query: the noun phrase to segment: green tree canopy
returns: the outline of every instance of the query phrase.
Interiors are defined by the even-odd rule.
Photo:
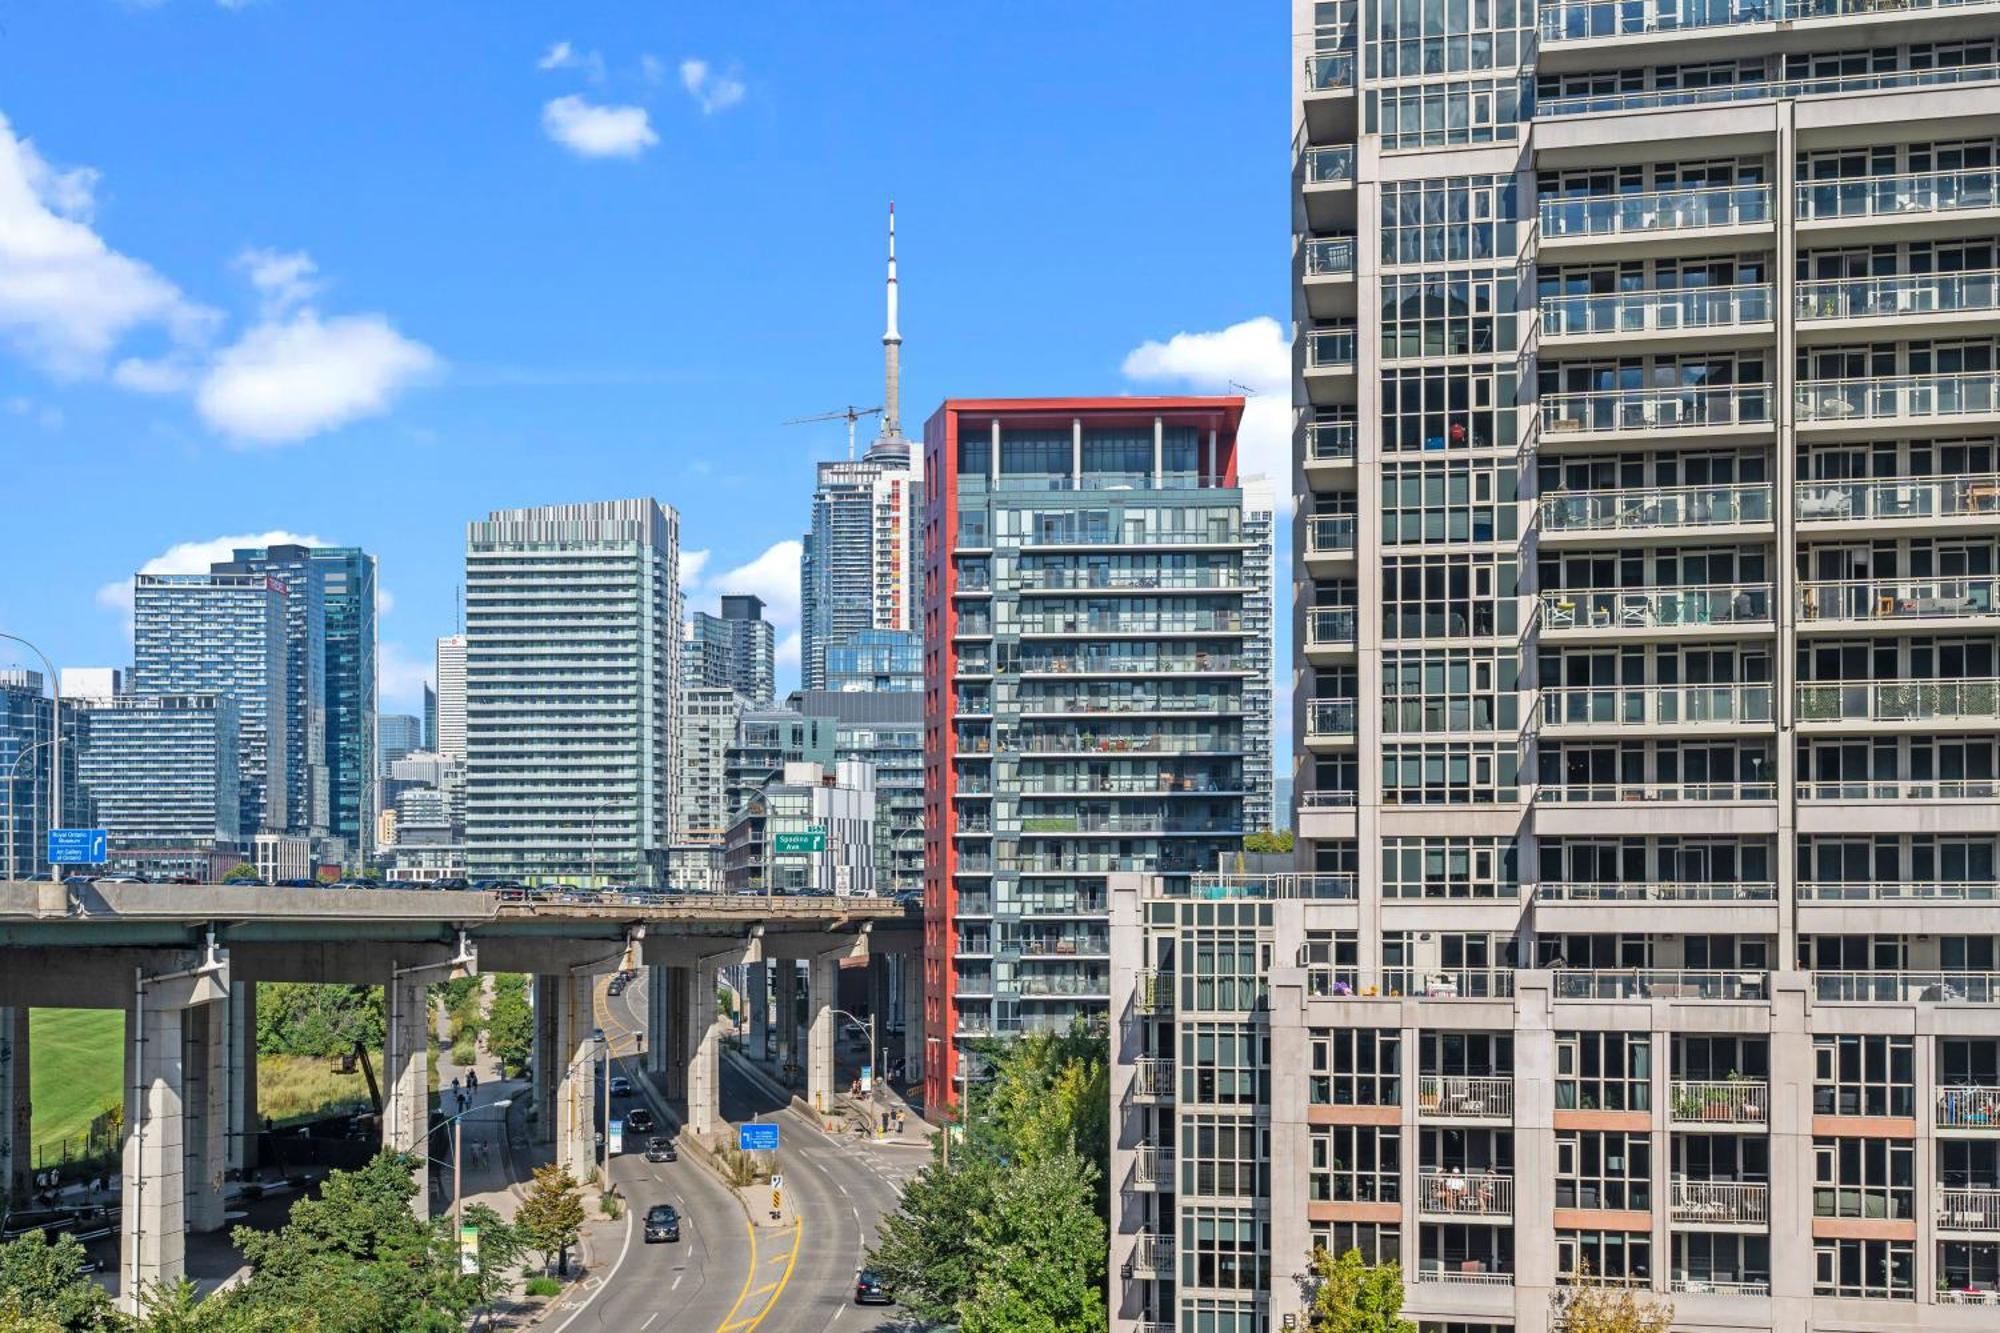
[[[989,1204],[974,1215],[970,1248],[979,1255],[981,1268],[971,1296],[958,1304],[962,1333],[1101,1333],[1109,1324],[1103,1295],[1107,1232],[1095,1205],[1098,1172],[1094,1165],[1068,1148],[1048,1156],[1031,1158],[998,1174]]]
[[[381,989],[356,985],[277,982],[258,983],[257,1028],[259,1053],[329,1057],[351,1051],[357,1041],[370,1049],[381,1049],[386,1031]]]
[[[1336,1257],[1321,1247],[1313,1249],[1312,1272],[1307,1282],[1309,1297],[1305,1324],[1310,1333],[1417,1333],[1416,1325],[1400,1317],[1404,1295],[1400,1266],[1393,1262],[1371,1266],[1365,1263],[1358,1250],[1350,1249]]]
[[[80,1267],[86,1256],[82,1245],[66,1234],[51,1240],[37,1230],[0,1246],[0,1330],[41,1333],[45,1330],[58,1330],[62,1333],[95,1333],[118,1326],[109,1298],[102,1288],[81,1274]]]
[[[257,868],[253,863],[247,862],[239,862],[228,870],[223,877],[223,883],[231,883],[260,878]]]
[[[535,1168],[533,1182],[515,1217],[515,1225],[524,1246],[542,1254],[545,1268],[555,1259],[566,1258],[567,1249],[576,1244],[586,1217],[578,1182],[565,1165],[548,1163]]]

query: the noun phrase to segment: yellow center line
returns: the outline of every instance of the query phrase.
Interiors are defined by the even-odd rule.
[[[757,1243],[754,1225],[746,1212],[745,1219],[746,1231],[749,1237],[751,1256],[742,1290],[722,1322],[718,1327],[717,1333],[721,1333],[732,1328],[737,1312],[751,1293],[751,1285],[757,1270]]]
[[[784,1272],[776,1284],[774,1290],[758,1314],[742,1323],[735,1333],[753,1333],[774,1309],[792,1275],[801,1244],[803,1228],[803,1217],[795,1217],[793,1241]],[[725,1322],[722,1329],[729,1330],[732,1326]]]

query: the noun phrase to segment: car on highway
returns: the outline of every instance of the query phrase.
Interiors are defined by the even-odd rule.
[[[626,1097],[632,1095],[632,1085],[629,1078],[623,1075],[615,1075],[610,1078],[609,1083],[610,1094],[614,1097]]]
[[[633,1134],[648,1134],[654,1131],[656,1126],[650,1112],[643,1108],[633,1108],[627,1112],[624,1118],[625,1132]]]
[[[677,1149],[672,1139],[657,1136],[648,1139],[644,1152],[645,1161],[655,1163],[676,1162],[678,1158]]]
[[[887,1285],[871,1270],[864,1269],[858,1273],[855,1285],[855,1301],[856,1305],[877,1304],[893,1304],[893,1297]]]
[[[665,1204],[657,1204],[648,1209],[644,1221],[644,1239],[645,1243],[664,1242],[678,1242],[680,1238],[680,1219],[675,1207]]]
[[[607,986],[607,996],[613,998],[619,997],[624,993],[627,984],[621,977],[614,977]]]

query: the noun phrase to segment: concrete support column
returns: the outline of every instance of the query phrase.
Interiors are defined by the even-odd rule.
[[[1514,1045],[1515,1216],[1534,1219],[1553,1216],[1555,1172],[1554,1099],[1556,1049],[1552,1018],[1552,974],[1542,971],[1516,973],[1516,1026]],[[1515,1249],[1515,1333],[1543,1333],[1550,1328],[1549,1302],[1558,1280],[1553,1246],[1522,1245]],[[1417,1050],[1414,1041],[1404,1049]]]
[[[770,1024],[769,1007],[769,968],[763,961],[755,961],[746,966],[745,1003],[748,1013],[747,1049],[752,1058],[760,1060],[768,1057]]]
[[[595,1035],[593,1000],[594,976],[575,974],[560,979],[557,998],[558,1061],[559,1072],[556,1160],[568,1166],[580,1182],[595,1176],[598,1159],[597,1135],[599,1131],[598,1076],[601,1053]]]
[[[714,990],[715,964],[709,960],[698,960],[695,966],[675,970],[681,975],[683,988],[676,991],[677,1007],[684,1020],[678,1061],[686,1087],[686,1125],[695,1135],[708,1136],[718,1133],[721,1123],[719,1097],[720,1075],[720,1024],[715,1013]]]
[[[903,1034],[903,1055],[906,1079],[915,1082],[922,1079],[925,1066],[924,998],[921,954],[907,953],[897,957],[900,968],[900,999]]]
[[[197,1005],[185,1011],[182,1036],[185,1221],[187,1232],[206,1233],[221,1230],[225,1223],[223,1186],[229,1157],[228,1124],[230,1115],[228,1074],[230,1042],[227,1000]]]
[[[0,1008],[0,1199],[14,1204],[26,1200],[31,1192],[33,1166],[30,1088],[31,1044],[29,1034],[30,1008],[23,1006]]]
[[[671,970],[665,966],[651,965],[646,968],[646,1025],[644,1033],[644,1067],[655,1080],[670,1079],[673,1067],[672,1047],[668,1037],[668,1025],[671,1008]]]
[[[177,1282],[185,1276],[186,1187],[184,1173],[184,1009],[150,987],[139,986],[127,1012],[125,1051],[125,1114],[120,1269],[121,1309],[136,1314],[141,1293],[156,1284]]]
[[[871,954],[868,965],[868,1003],[869,1015],[873,1020],[878,1043],[881,1047],[878,1058],[886,1063],[890,1056],[887,1046],[887,1031],[892,1015],[891,957],[884,954]],[[882,1071],[878,1069],[876,1073],[879,1078]]]
[[[837,1026],[833,1012],[837,999],[840,951],[814,956],[810,961],[809,992],[809,1029],[807,1059],[807,1099],[816,1111],[824,1112],[833,1106],[835,1093],[835,1042]]]
[[[690,1024],[688,969],[682,966],[666,966],[659,969],[662,980],[659,998],[662,1010],[662,1021],[656,1034],[662,1057],[662,1088],[668,1102],[679,1102],[687,1096],[686,1054],[688,1049]]]
[[[243,978],[232,986],[226,1007],[225,1051],[227,1163],[229,1170],[246,1174],[255,1171],[259,1165],[261,1122],[258,1111],[257,1063],[257,999],[255,982]]]
[[[383,1079],[383,1147],[419,1158],[412,1172],[418,1187],[412,1205],[419,1218],[430,1216],[429,1168],[422,1158],[427,1154],[429,1123],[429,1078],[428,1053],[432,1014],[428,1007],[426,978],[440,974],[432,970],[412,971],[393,968],[385,986],[385,1020],[386,1028]]]
[[[557,1127],[557,1096],[564,1060],[558,1029],[559,1003],[562,977],[536,974],[533,979],[534,1025],[531,1060],[532,1088],[536,1141],[544,1144],[553,1143]]]
[[[776,1057],[780,1066],[795,1063],[797,1058],[797,965],[794,959],[782,958],[775,962],[776,996]]]

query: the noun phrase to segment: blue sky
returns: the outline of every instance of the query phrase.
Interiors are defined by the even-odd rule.
[[[0,492],[8,534],[0,623],[72,665],[126,661],[130,631],[118,592],[137,568],[200,568],[220,537],[281,532],[367,547],[380,557],[384,711],[412,708],[434,636],[450,631],[466,521],[497,507],[652,494],[680,510],[693,606],[733,588],[761,593],[790,628],[813,461],[845,450],[843,426],[783,426],[786,419],[879,400],[883,209],[897,200],[905,344],[904,410],[912,434],[942,397],[1256,387],[1251,449],[1283,479],[1287,254],[1287,5],[1206,0],[762,3],[508,3],[501,0],[14,0],[0,15]]]

